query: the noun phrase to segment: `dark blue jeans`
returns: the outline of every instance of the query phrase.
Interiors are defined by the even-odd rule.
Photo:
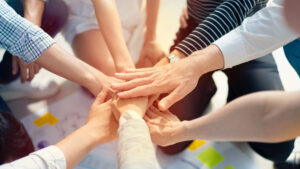
[[[48,0],[48,2],[46,3],[44,12],[42,18],[42,23],[41,28],[47,33],[51,36],[53,37],[61,30],[67,19],[68,15],[68,9],[64,2],[61,0]],[[5,84],[9,83],[14,80],[19,76],[19,72],[15,75],[12,74],[12,56],[9,52],[5,52],[3,59],[0,64],[0,84]],[[6,0],[6,1],[19,15],[24,16],[24,14],[22,0]]]
[[[293,41],[283,47],[286,57],[287,58],[289,62],[295,70],[300,78],[300,39],[297,39]]]
[[[268,56],[245,63],[222,71],[227,75],[229,88],[227,102],[229,102],[241,96],[254,92],[270,90],[284,90],[278,73],[277,66],[271,54],[266,55]],[[191,120],[202,116],[216,90],[215,84],[212,78],[213,71],[202,76],[199,80],[195,89],[184,98],[175,104],[170,109],[171,112],[178,116],[179,120]],[[281,162],[285,161],[294,148],[294,140],[285,142],[272,144],[266,143],[259,143],[249,142],[249,144],[252,148],[254,150],[262,156],[275,162]],[[171,47],[170,51],[174,50],[174,47],[188,35],[198,24],[190,17],[188,21],[188,27],[184,29],[180,28],[176,35],[173,46]],[[187,142],[178,143],[174,145],[160,148],[167,154],[175,154],[180,152],[186,148],[192,141],[185,141]]]

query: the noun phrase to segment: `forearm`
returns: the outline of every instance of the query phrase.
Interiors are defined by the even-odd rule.
[[[41,0],[23,0],[24,13],[24,17],[31,22],[36,25],[40,27],[41,26],[43,13],[44,12],[45,2]]]
[[[147,0],[146,13],[147,11],[146,25],[146,29],[145,40],[146,44],[148,42],[155,41],[156,39],[156,30],[158,14],[159,10],[160,0]]]
[[[299,124],[300,116],[300,106],[298,102],[300,97],[300,92],[289,93],[281,92],[261,92],[242,97],[237,99],[215,112],[194,120],[185,122],[184,123],[187,129],[183,135],[179,138],[186,140],[200,139],[222,141],[246,141],[269,142],[278,142],[296,138],[300,133],[300,122]]]
[[[126,43],[123,36],[121,23],[118,14],[116,6],[115,1],[107,0],[92,0],[94,5],[96,16],[98,20],[98,23],[107,45],[113,57],[116,66],[117,72],[122,72],[129,68],[134,68],[134,64],[132,60],[129,52],[127,48]]]
[[[67,169],[71,169],[75,167],[90,151],[98,145],[100,144],[95,140],[99,140],[99,137],[101,137],[101,133],[99,133],[95,134],[89,127],[85,125],[72,133],[64,139],[55,145],[64,153],[65,156]]]
[[[71,55],[56,44],[54,44],[47,49],[36,61],[36,63],[50,71],[56,74],[65,78],[81,85],[87,88],[95,95],[97,95],[100,90],[102,83],[96,79],[94,72],[98,72],[98,77],[100,80],[99,76],[104,76],[104,75],[82,61]]]

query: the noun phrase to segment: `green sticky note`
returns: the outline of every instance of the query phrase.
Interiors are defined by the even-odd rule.
[[[224,160],[224,157],[217,152],[213,147],[209,147],[206,149],[197,156],[198,159],[205,165],[210,169],[212,169]]]
[[[227,167],[224,168],[226,169],[235,169],[231,166],[227,166]]]

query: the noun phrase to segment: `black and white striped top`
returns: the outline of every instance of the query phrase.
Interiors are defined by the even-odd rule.
[[[199,24],[189,36],[188,36],[175,47],[177,49],[184,53],[187,56],[193,52],[201,49],[206,47],[241,24],[245,18],[253,13],[254,9],[261,8],[265,7],[268,0],[187,0],[188,11],[189,17],[191,17]]]

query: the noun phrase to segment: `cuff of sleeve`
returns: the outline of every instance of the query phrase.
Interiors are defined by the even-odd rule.
[[[27,30],[23,35],[17,42],[17,45],[15,46],[22,46],[23,56],[20,57],[24,60],[25,63],[29,63],[34,61],[39,58],[40,55],[44,52],[52,45],[55,43],[54,39],[53,39],[46,33],[38,27],[34,25],[30,25]]]
[[[224,69],[233,67],[234,66],[242,63],[246,61],[244,61],[244,56],[247,56],[247,54],[244,47],[244,42],[242,36],[236,31],[234,30],[229,33],[225,35],[224,36],[213,43],[214,44],[220,49],[223,55],[224,59]]]
[[[49,168],[56,168],[65,169],[66,167],[66,160],[64,155],[62,151],[57,147],[52,145],[48,147],[32,153],[32,155],[36,155],[40,157],[42,159],[46,161],[49,166]]]
[[[144,121],[142,118],[136,111],[132,110],[128,110],[124,112],[120,118],[119,123],[120,127],[121,126],[129,120],[134,119],[142,121]]]

